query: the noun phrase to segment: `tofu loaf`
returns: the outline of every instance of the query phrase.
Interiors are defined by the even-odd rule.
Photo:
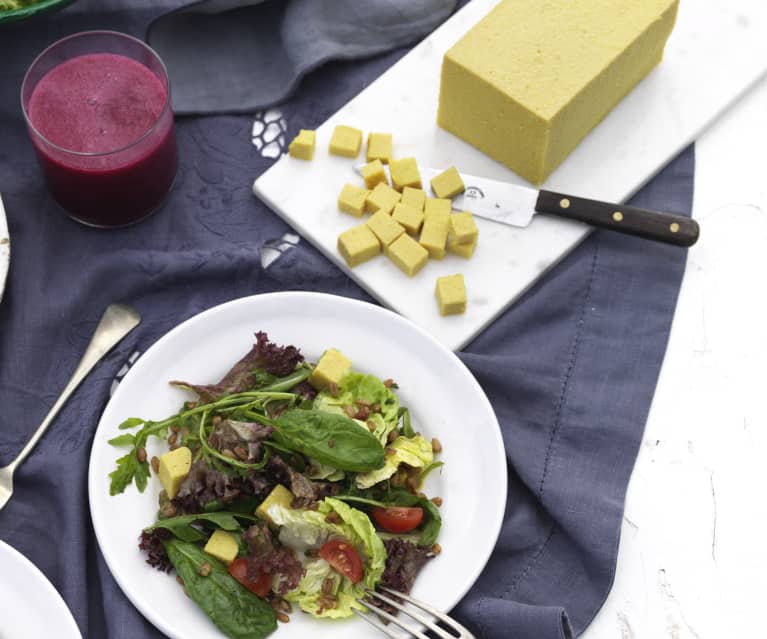
[[[443,59],[437,123],[535,184],[540,184],[631,89],[662,59],[664,48],[675,22],[679,0],[503,0],[447,52]]]

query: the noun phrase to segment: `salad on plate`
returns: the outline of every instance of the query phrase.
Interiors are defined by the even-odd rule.
[[[227,637],[255,639],[268,636],[297,609],[313,617],[341,619],[365,608],[365,591],[383,585],[407,594],[422,566],[439,554],[440,496],[429,497],[421,491],[425,476],[441,466],[439,440],[423,438],[411,422],[409,410],[400,404],[395,381],[355,371],[349,358],[334,348],[327,349],[315,364],[307,362],[297,347],[275,345],[260,331],[252,348],[217,384],[200,385],[184,381],[170,382],[191,395],[176,414],[157,422],[134,417],[124,421],[110,444],[128,449],[110,474],[110,494],[123,493],[132,483],[143,493],[153,475],[161,485],[156,522],[146,522],[138,541],[151,567],[174,573],[186,593]],[[164,452],[150,457],[147,448],[150,438],[161,440]]]

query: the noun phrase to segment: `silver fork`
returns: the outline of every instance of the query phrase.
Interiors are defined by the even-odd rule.
[[[113,304],[106,309],[83,356],[68,383],[39,426],[14,460],[4,467],[0,468],[0,511],[13,495],[13,475],[15,470],[26,458],[70,396],[99,360],[108,352],[140,322],[140,315],[133,309],[125,305]]]
[[[384,624],[378,617],[382,618],[404,630],[417,639],[430,639],[419,628],[407,623],[384,610],[370,601],[370,597],[375,597],[400,611],[428,629],[442,639],[475,639],[471,632],[455,620],[431,606],[411,596],[383,586],[377,588],[408,602],[416,608],[428,614],[428,617],[413,609],[405,606],[378,591],[366,590],[368,597],[364,600],[364,604],[373,614],[353,610],[356,614],[392,639],[401,639],[401,634],[395,632]],[[440,621],[453,632],[448,632],[434,623],[435,619]]]

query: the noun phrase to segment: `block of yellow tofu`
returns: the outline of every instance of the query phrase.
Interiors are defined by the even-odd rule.
[[[460,175],[455,167],[452,166],[435,177],[430,181],[431,187],[437,198],[452,198],[459,194],[464,192],[465,186]]]
[[[396,204],[400,201],[401,195],[396,191],[386,184],[378,183],[371,192],[366,201],[366,210],[372,213],[378,212],[380,209],[389,215]]]
[[[392,185],[397,191],[401,191],[404,187],[408,186],[416,188],[422,188],[420,173],[415,158],[409,157],[396,160],[392,159],[389,164],[390,175]]]
[[[372,132],[368,134],[366,158],[368,162],[378,159],[384,164],[388,164],[392,157],[392,135],[388,133],[378,133]]]
[[[540,183],[558,166],[580,141],[662,58],[665,45],[675,23],[678,0],[503,0],[449,49],[443,58],[437,123],[535,184]]]
[[[472,215],[470,212],[453,213],[450,217],[450,238],[458,244],[463,244],[475,242],[479,232]]]
[[[173,499],[177,494],[182,482],[188,475],[191,467],[192,457],[191,450],[185,445],[159,456],[159,460],[158,475],[161,483],[166,492],[169,499]]]
[[[346,183],[338,197],[338,207],[340,211],[347,213],[356,217],[361,217],[365,209],[365,204],[370,191],[355,185]]]
[[[404,227],[400,224],[389,214],[380,209],[370,217],[366,222],[368,226],[373,232],[381,243],[384,248],[405,232]]]
[[[421,189],[410,187],[404,187],[401,196],[401,202],[409,206],[423,212],[427,193]]]
[[[461,314],[465,312],[467,300],[463,274],[456,274],[437,278],[435,292],[441,316],[456,314]]]
[[[419,242],[428,252],[429,256],[435,259],[441,259],[445,256],[449,230],[449,225],[448,221],[444,221],[440,218],[429,217],[425,217]]]
[[[448,252],[455,254],[466,259],[468,259],[472,257],[478,242],[478,236],[476,236],[474,240],[468,243],[457,243],[450,237],[448,241]]]
[[[393,242],[386,249],[385,253],[406,275],[412,277],[420,271],[428,260],[429,254],[422,246],[407,234],[403,234]]]
[[[319,390],[323,390],[327,388],[332,384],[338,385],[346,375],[350,372],[352,363],[346,356],[336,349],[331,348],[325,351],[317,363],[308,380],[309,384]]]
[[[404,227],[406,231],[412,235],[417,234],[420,229],[423,222],[424,216],[423,212],[419,209],[414,208],[400,202],[395,206],[391,217]]]
[[[290,508],[294,497],[293,493],[287,488],[281,484],[276,484],[269,494],[256,509],[255,514],[260,518],[270,524],[274,524],[274,522],[269,514],[269,508],[275,505],[281,506],[285,508]]]
[[[296,137],[289,143],[289,155],[295,158],[310,161],[313,157],[315,148],[316,136],[315,131],[302,129]]]
[[[449,199],[435,198],[427,198],[424,207],[424,213],[426,218],[438,216],[443,219],[448,223],[452,208],[451,207],[451,202]]]
[[[388,179],[380,160],[376,159],[363,166],[360,170],[361,175],[368,189],[373,189],[378,183],[388,184]]]
[[[203,549],[206,553],[227,564],[231,564],[238,555],[239,547],[238,542],[232,534],[221,529],[217,529],[212,534]]]
[[[343,125],[337,125],[334,130],[329,146],[329,152],[332,154],[346,157],[355,158],[358,156],[362,141],[362,131],[355,128]]]
[[[370,228],[365,223],[358,226],[350,228],[339,235],[337,242],[337,249],[350,267],[356,266],[378,255],[381,251],[380,242]]]

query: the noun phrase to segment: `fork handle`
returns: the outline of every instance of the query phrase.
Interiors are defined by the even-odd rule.
[[[699,227],[696,221],[688,217],[619,204],[610,203],[541,190],[535,207],[536,211],[582,222],[595,226],[623,233],[670,244],[687,247],[695,244],[699,235]]]
[[[102,357],[108,352],[140,322],[140,315],[128,306],[113,304],[106,309],[83,356],[68,383],[36,430],[14,460],[9,464],[9,468],[14,469],[21,464],[37,443],[60,410],[85,377]]]

